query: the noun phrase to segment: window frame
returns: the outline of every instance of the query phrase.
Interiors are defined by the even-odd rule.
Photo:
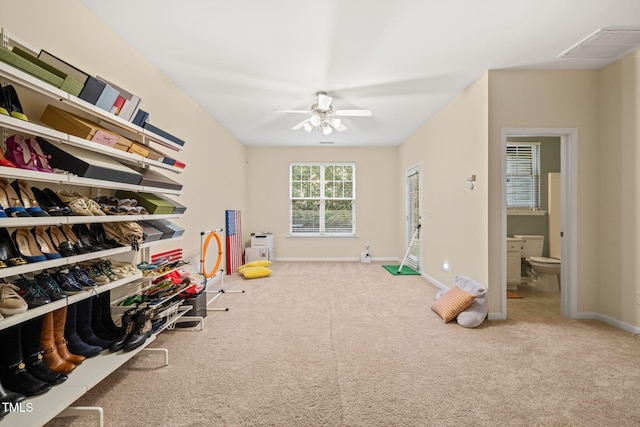
[[[356,166],[355,162],[293,162],[289,164],[289,237],[316,237],[341,238],[356,237]],[[326,208],[327,202],[344,200],[351,202],[351,230],[347,232],[326,231]],[[318,201],[318,217],[319,223],[317,232],[306,232],[296,231],[293,220],[294,208],[294,202],[299,200],[314,201]],[[302,197],[294,197],[294,183],[301,180],[294,180],[293,174],[294,168],[299,166],[304,167],[318,167],[320,175],[318,179],[319,195],[312,194]],[[328,181],[326,177],[327,167],[350,167],[352,171],[350,180],[330,181],[335,182],[351,183],[351,196],[344,196],[344,190],[342,197],[335,197],[327,196],[326,190]],[[309,189],[311,193],[314,193],[309,183]],[[314,180],[309,180],[310,184]]]

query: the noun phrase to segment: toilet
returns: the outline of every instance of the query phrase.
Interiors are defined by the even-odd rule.
[[[560,292],[560,283],[559,278],[561,270],[561,265],[560,254],[550,253],[551,257],[542,257],[544,241],[544,236],[540,235],[514,235],[513,238],[518,238],[522,240],[522,249],[521,256],[524,262],[527,266],[527,284],[531,287],[535,288],[546,293],[556,293]]]

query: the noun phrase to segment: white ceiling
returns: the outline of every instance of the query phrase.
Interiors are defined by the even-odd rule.
[[[463,89],[488,70],[511,68],[599,68],[611,60],[555,59],[559,54],[600,28],[614,26],[640,26],[640,0],[328,0],[320,1],[290,0],[81,0],[89,9],[145,56],[243,143],[250,146],[316,146],[322,141],[334,142],[336,146],[394,146],[401,143]],[[350,129],[326,136],[319,132],[290,129],[305,117],[297,114],[274,113],[273,109],[309,109],[317,100],[316,91],[325,91],[332,97],[334,109],[372,109],[373,117],[345,117],[343,123]]]

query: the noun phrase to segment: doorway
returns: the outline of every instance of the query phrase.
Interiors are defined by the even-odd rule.
[[[506,187],[506,149],[508,139],[516,137],[560,137],[560,157],[561,171],[560,184],[562,197],[561,202],[561,255],[562,265],[560,281],[562,285],[560,290],[561,308],[561,314],[566,317],[576,318],[577,314],[577,184],[578,135],[575,128],[503,128],[502,133],[502,239],[501,248],[502,277],[501,281],[502,287],[501,309],[503,319],[507,319],[507,254],[506,250],[507,232]]]
[[[405,265],[420,273],[421,262],[420,261],[420,232],[415,232],[421,220],[420,210],[421,194],[421,165],[415,165],[407,170],[406,176],[407,206],[407,213],[406,240],[405,247],[411,246],[408,250]]]

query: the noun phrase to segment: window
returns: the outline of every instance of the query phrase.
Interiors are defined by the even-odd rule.
[[[355,236],[355,165],[350,163],[340,163],[324,164],[290,164],[290,234],[298,236]]]
[[[507,186],[506,197],[507,203],[507,209],[534,210],[538,210],[540,202],[539,194],[540,190],[540,143],[507,143],[507,150],[506,170]]]

